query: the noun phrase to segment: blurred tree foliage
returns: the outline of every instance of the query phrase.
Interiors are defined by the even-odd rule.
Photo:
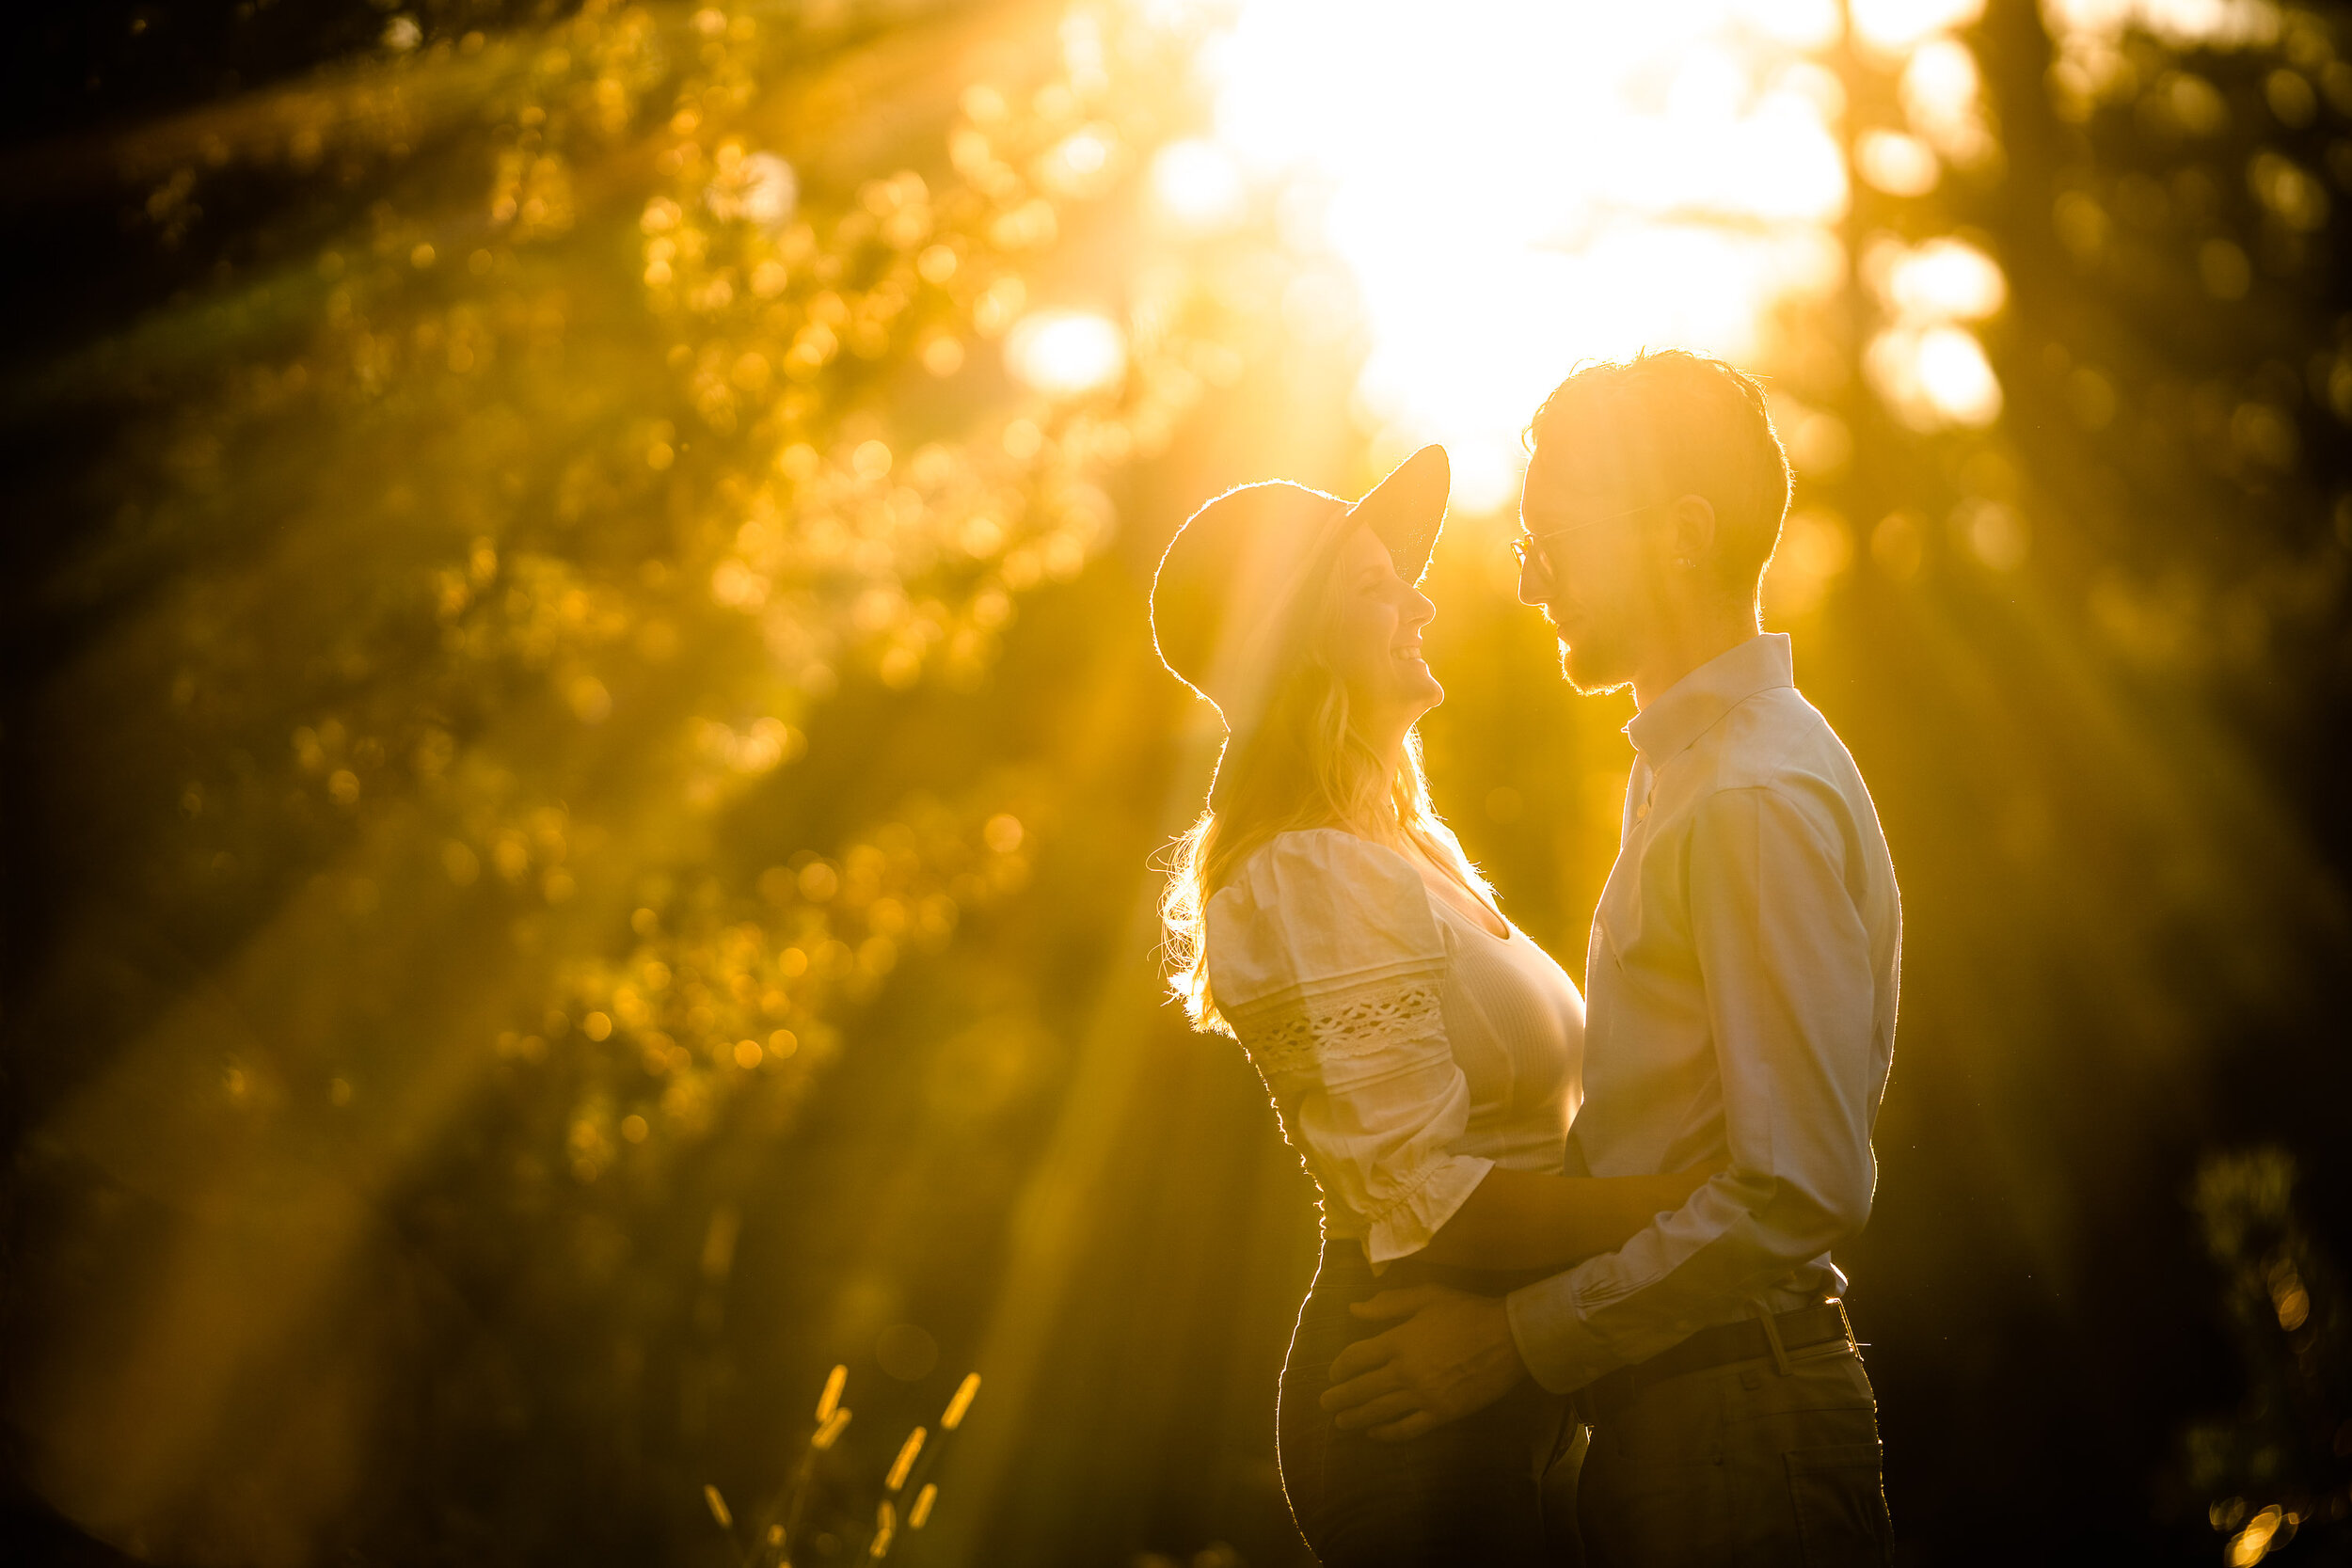
[[[2280,1136],[2305,1154],[2323,1226],[2346,1224],[2335,1109],[2347,1087],[2325,979],[2346,953],[2347,818],[2338,785],[2352,713],[2345,574],[2352,548],[2352,321],[2340,214],[2352,187],[2352,66],[2342,8],[1993,3],[1961,34],[1889,59],[1856,46],[1844,57],[1856,191],[1847,228],[1856,286],[1810,381],[1844,428],[1799,485],[1845,532],[1827,553],[1854,566],[1810,622],[1805,683],[1862,755],[1903,864],[1908,919],[1904,1049],[1880,1144],[1920,1185],[1894,1180],[1856,1263],[1865,1313],[1876,1307],[1898,1511],[1923,1538],[1982,1551],[2204,1556],[2217,1474],[2184,1474],[2166,1451],[2183,1410],[2233,1407],[2241,1392],[2212,1308],[2181,1204],[2201,1143]],[[1940,421],[1912,406],[1881,345],[1956,319],[1973,327],[2000,383],[1995,417]],[[1927,1386],[1967,1376],[2039,1415],[2041,1436],[1963,1456],[1956,1397]],[[1871,1270],[1906,1275],[1906,1301],[1873,1298]],[[1873,136],[1908,137],[1928,158],[1893,158]],[[1967,1522],[1988,1496],[2006,1500],[1998,1521]],[[1998,264],[1974,281],[1956,246]],[[2315,1506],[2340,1519],[2340,1486]]]
[[[2352,1476],[2352,1365],[2347,1365],[2342,1282],[2331,1259],[2296,1212],[2293,1198],[2295,1162],[2280,1149],[2265,1147],[2242,1155],[2211,1157],[2200,1167],[2194,1197],[2207,1249],[2222,1272],[2231,1328],[2249,1373],[2248,1401],[2230,1419],[2194,1426],[2186,1435],[2190,1483],[2212,1499],[2207,1513],[2214,1528],[2229,1537],[2228,1561],[2254,1562],[2308,1530],[2317,1532],[2341,1557],[2346,1533],[2340,1501]]]
[[[1197,800],[1202,758],[1140,623],[1157,546],[1200,495],[1274,468],[1344,490],[1375,468],[1345,415],[1352,348],[1284,340],[1277,198],[1207,233],[1165,226],[1139,195],[1154,150],[1198,128],[1202,16],[1182,7],[1026,4],[503,5],[56,7],[11,56],[5,201],[24,279],[8,299],[8,843],[9,1465],[37,1505],[156,1560],[726,1560],[714,1515],[803,1475],[817,1390],[841,1360],[859,1418],[803,1474],[823,1513],[798,1561],[866,1550],[891,1457],[976,1363],[990,1376],[928,1528],[892,1548],[961,1560],[1106,1561],[1135,1550],[1300,1561],[1270,1472],[1271,1380],[1313,1223],[1247,1068],[1184,1037],[1152,994],[1147,854]],[[1866,4],[1830,67],[1855,173],[1843,293],[1772,322],[1765,353],[1801,489],[1766,604],[1875,788],[1906,881],[1909,971],[1878,1221],[1851,1259],[1886,1416],[1898,1525],[1928,1559],[2259,1556],[2344,1503],[2318,1411],[2342,1386],[2301,1367],[2279,1265],[2326,1306],[2347,1071],[2328,978],[2345,955],[2352,361],[2340,212],[2352,194],[2352,43],[2342,8],[1993,4],[1917,45],[1873,47]],[[1486,534],[1457,525],[1436,563],[1433,651],[1453,696],[1425,727],[1439,796],[1525,927],[1572,958],[1613,843],[1624,711],[1563,694]],[[2185,1200],[2201,1148],[2262,1138],[2301,1157],[2305,1219],[2270,1164],[2219,1165],[2194,1190],[2227,1285],[2215,1293]]]
[[[202,260],[124,321],[85,298],[85,333],[16,376],[11,414],[43,521],[10,625],[20,699],[8,724],[43,838],[22,845],[15,1069],[36,1220],[75,1239],[22,1279],[14,1412],[49,1499],[95,1529],[162,1556],[302,1560],[342,1542],[394,1558],[541,1554],[619,1538],[668,1560],[696,1537],[711,1411],[735,1376],[723,1319],[743,1192],[891,976],[931,966],[911,1032],[946,1041],[904,1115],[954,1152],[1041,1070],[1051,948],[1029,929],[953,938],[1030,883],[1040,832],[1123,763],[1090,720],[1085,673],[1036,670],[985,691],[1022,601],[1075,578],[1106,535],[1121,466],[1160,452],[1205,386],[1232,382],[1260,332],[1248,284],[1261,238],[1142,249],[1135,174],[1190,117],[1189,32],[1111,8],[620,7],[432,7],[290,21],[245,8],[212,39],[198,19],[133,9],[122,32],[197,57],[268,53],[284,77],[17,161],[21,195],[125,204],[128,245]],[[906,1314],[902,1280],[846,1238],[806,1288],[838,1322],[787,1346],[751,1335],[800,1405],[838,1338],[866,1344]],[[1116,315],[1112,372],[1073,382],[1049,341],[1025,384],[996,350],[1017,318],[1057,301]],[[913,1327],[894,1375],[926,1386],[960,1373]],[[1009,1175],[999,1164],[970,1195],[976,1268]],[[827,1458],[880,1467],[898,1433],[859,1433]],[[805,1437],[794,1421],[752,1415],[764,1449]]]

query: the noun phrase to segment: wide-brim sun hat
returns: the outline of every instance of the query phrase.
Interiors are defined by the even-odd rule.
[[[1241,485],[1204,503],[1178,531],[1160,561],[1151,594],[1151,618],[1157,652],[1168,671],[1216,707],[1229,731],[1239,733],[1251,725],[1279,675],[1289,668],[1300,652],[1301,615],[1318,574],[1328,569],[1340,544],[1359,526],[1368,527],[1388,549],[1399,577],[1417,584],[1424,574],[1443,523],[1450,486],[1450,464],[1442,447],[1432,445],[1418,450],[1355,502],[1285,480]]]

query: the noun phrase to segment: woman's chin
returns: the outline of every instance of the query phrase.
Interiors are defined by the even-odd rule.
[[[1400,718],[1406,728],[1418,721],[1420,717],[1441,704],[1445,695],[1444,688],[1424,668],[1409,677],[1385,680],[1377,689],[1362,685],[1350,685],[1350,695],[1359,722],[1374,723],[1375,720],[1395,723]]]

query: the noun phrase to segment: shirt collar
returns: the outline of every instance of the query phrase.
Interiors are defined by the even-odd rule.
[[[1794,687],[1790,638],[1785,633],[1762,633],[1738,644],[1685,675],[1665,692],[1643,707],[1624,728],[1638,752],[1654,769],[1691,745],[1738,705],[1764,690]]]

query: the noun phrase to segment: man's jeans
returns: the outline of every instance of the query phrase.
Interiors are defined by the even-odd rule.
[[[1858,1356],[1848,1344],[1837,1343],[1790,1352],[1786,1371],[1766,1356],[1663,1379],[1619,1403],[1579,1397],[1591,1431],[1580,1475],[1565,1453],[1547,1481],[1550,1497],[1571,1484],[1589,1568],[1699,1568],[1883,1565],[1891,1561],[1892,1529],[1883,1496],[1873,1390]]]

